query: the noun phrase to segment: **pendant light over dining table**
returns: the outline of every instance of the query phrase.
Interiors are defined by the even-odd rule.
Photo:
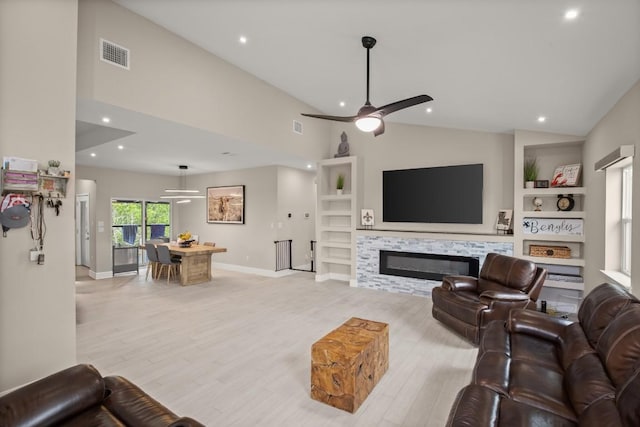
[[[199,195],[200,191],[195,189],[187,189],[186,184],[187,177],[186,176],[186,172],[188,169],[188,165],[179,165],[180,175],[180,188],[176,189],[164,189],[165,193],[177,193],[173,194],[160,196],[161,199],[178,199],[175,203],[187,203],[191,202],[191,199],[201,199],[206,197],[203,195]]]

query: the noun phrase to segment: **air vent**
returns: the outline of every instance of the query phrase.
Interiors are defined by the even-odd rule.
[[[129,49],[125,48],[114,43],[104,39],[100,39],[100,48],[101,60],[116,66],[129,70],[130,57],[130,53]]]
[[[301,122],[294,120],[293,121],[293,132],[294,132],[301,135],[303,134],[303,126]]]

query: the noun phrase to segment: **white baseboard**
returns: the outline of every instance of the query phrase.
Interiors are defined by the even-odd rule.
[[[102,272],[94,272],[90,270],[89,273],[90,277],[91,277],[96,280],[111,278],[113,277],[113,273],[112,271]]]
[[[351,281],[351,276],[346,274],[331,273],[328,273],[324,274],[316,274],[316,279],[315,277],[316,282],[320,282],[328,280],[333,280],[349,282],[351,287],[352,286],[354,285],[351,285],[352,279]]]
[[[240,265],[221,263],[217,262],[213,262],[212,266],[214,277],[215,275],[215,269],[219,268],[220,269],[239,272],[244,273],[257,275],[267,277],[276,278],[286,276],[297,273],[291,270],[283,270],[278,272],[270,270],[244,266]]]

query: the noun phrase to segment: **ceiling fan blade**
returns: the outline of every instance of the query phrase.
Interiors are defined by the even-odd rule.
[[[385,129],[385,125],[383,120],[381,120],[381,122],[378,128],[373,131],[374,137],[376,137],[384,133]]]
[[[323,115],[311,114],[301,113],[301,115],[314,118],[329,120],[343,122],[352,122],[354,121],[359,117],[355,116],[335,116]]]
[[[421,95],[399,101],[377,108],[375,113],[379,113],[381,116],[385,116],[399,110],[403,109],[419,104],[431,101],[434,99],[430,96],[426,95]]]

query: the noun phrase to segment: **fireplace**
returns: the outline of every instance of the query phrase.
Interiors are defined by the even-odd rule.
[[[402,252],[394,251],[380,250],[379,274],[440,281],[444,276],[451,275],[464,275],[477,277],[479,270],[479,257],[473,257],[427,253]]]

